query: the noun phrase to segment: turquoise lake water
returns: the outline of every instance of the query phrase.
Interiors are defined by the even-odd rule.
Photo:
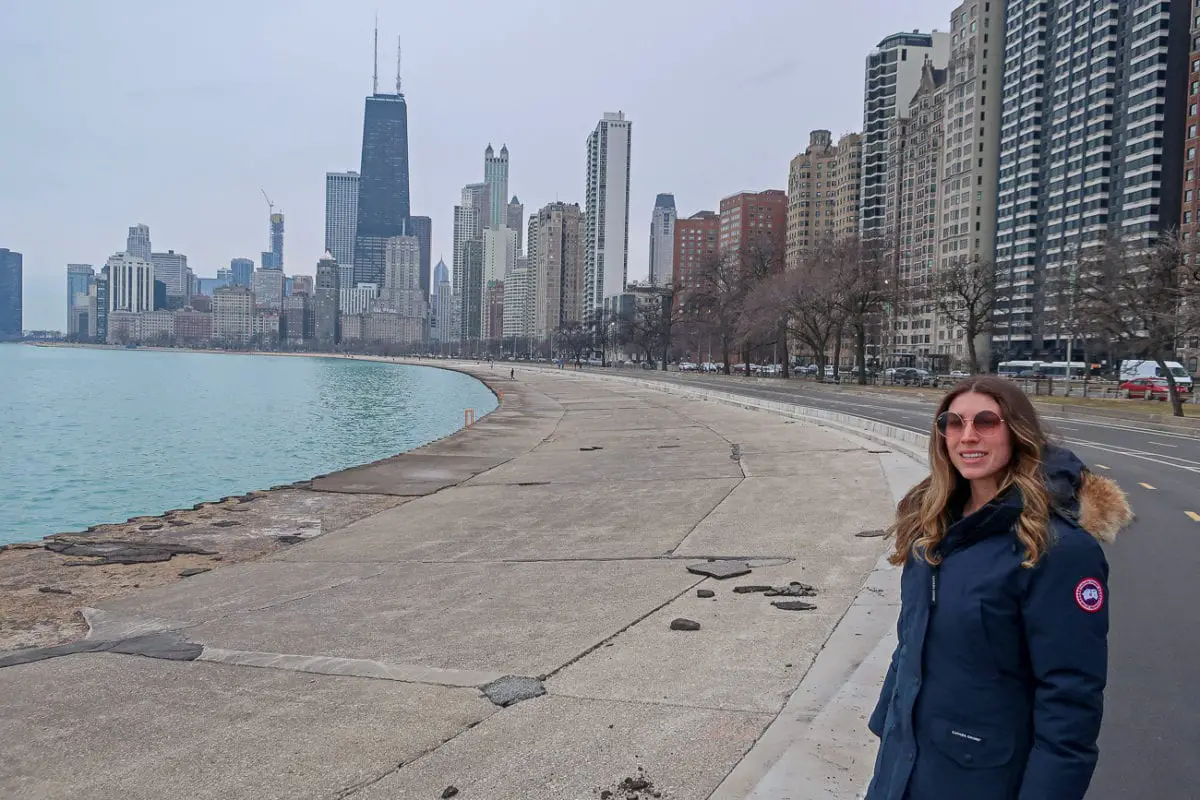
[[[384,458],[446,436],[462,427],[464,408],[474,408],[478,418],[496,407],[496,398],[484,385],[466,375],[439,369],[344,359],[85,349],[0,345],[0,543],[19,541],[168,510],[311,477]]]

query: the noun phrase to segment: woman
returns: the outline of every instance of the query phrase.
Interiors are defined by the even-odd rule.
[[[1107,563],[1097,540],[1108,542],[1133,518],[1122,491],[1111,481],[1092,474],[1071,452],[1049,444],[1030,401],[1012,381],[987,375],[962,382],[944,398],[938,409],[929,447],[931,474],[907,494],[898,506],[892,564],[903,565],[898,644],[869,727],[881,740],[868,800],[1082,800],[1096,763],[1106,673],[1108,616]]]

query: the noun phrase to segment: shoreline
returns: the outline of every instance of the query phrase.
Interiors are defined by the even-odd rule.
[[[30,540],[0,545],[0,652],[61,644],[85,637],[89,628],[81,611],[103,600],[180,580],[227,565],[254,561],[311,538],[334,532],[352,523],[407,502],[413,497],[398,494],[314,489],[314,482],[335,481],[355,471],[386,465],[411,454],[435,449],[470,430],[464,425],[441,437],[375,460],[309,478],[196,503],[190,507],[170,509],[162,513],[91,525],[83,530],[58,532]],[[479,382],[497,398],[495,408],[475,418],[477,426],[503,407],[503,393],[481,376],[446,366]],[[390,359],[363,357],[392,364]]]

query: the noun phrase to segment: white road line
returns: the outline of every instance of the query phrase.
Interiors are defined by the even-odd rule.
[[[1200,474],[1200,466],[1187,466],[1162,459],[1168,457],[1154,457],[1158,454],[1149,454],[1122,449],[1096,443],[1077,440],[1068,440],[1069,444],[1075,445],[1134,458],[1195,473]]]
[[[1188,439],[1194,441],[1200,441],[1200,433],[1181,433],[1158,431],[1148,431],[1143,428],[1127,425],[1117,424],[1117,422],[1099,422],[1072,417],[1058,417],[1046,415],[1042,415],[1042,419],[1046,420],[1070,422],[1076,424],[1110,430],[1121,430],[1157,436]]]

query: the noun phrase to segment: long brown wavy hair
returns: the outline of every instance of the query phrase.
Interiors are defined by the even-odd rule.
[[[1031,401],[1011,380],[993,376],[982,376],[962,381],[942,399],[935,414],[929,445],[930,475],[908,492],[898,505],[896,518],[892,530],[895,536],[895,549],[889,559],[892,564],[902,565],[911,554],[933,564],[941,563],[938,547],[947,532],[949,504],[956,493],[967,484],[950,460],[945,439],[937,430],[936,420],[959,396],[969,393],[984,394],[994,399],[1000,407],[1012,447],[1012,456],[1005,474],[999,482],[1001,494],[1015,487],[1022,494],[1023,506],[1017,525],[1017,537],[1025,549],[1024,568],[1035,566],[1050,544],[1050,498],[1043,475],[1043,454],[1048,441]]]

